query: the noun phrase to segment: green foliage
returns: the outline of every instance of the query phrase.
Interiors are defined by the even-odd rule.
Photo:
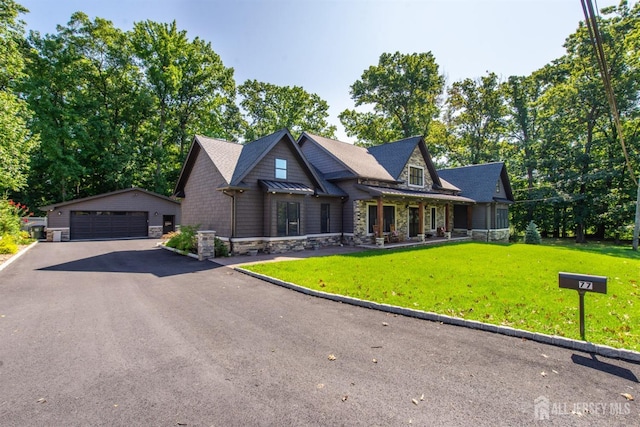
[[[22,218],[28,216],[32,216],[27,206],[13,201],[13,200],[8,199],[4,198],[0,198],[0,235],[10,235],[19,238],[20,236],[20,229]]]
[[[18,252],[18,247],[15,238],[9,234],[5,234],[0,237],[0,254],[14,254]]]
[[[502,144],[505,136],[505,122],[506,110],[498,76],[494,73],[488,73],[487,75],[477,79],[468,78],[458,82],[454,82],[448,91],[447,110],[447,120],[455,137],[453,145],[449,147],[448,155],[453,164],[462,165],[477,164],[502,160],[504,156],[504,148]]]
[[[251,141],[275,132],[283,128],[288,128],[296,138],[304,131],[334,139],[336,127],[327,122],[329,105],[317,95],[308,93],[302,87],[279,86],[254,80],[248,80],[237,88],[241,98],[240,104],[246,115],[248,122],[243,123],[244,137],[246,141]]]
[[[26,104],[15,92],[16,82],[23,76],[25,60],[20,47],[23,40],[23,24],[18,19],[19,14],[26,13],[26,9],[11,0],[0,0],[0,166],[0,193],[18,190],[26,186],[29,167],[29,155],[38,143],[38,138],[31,133],[27,124],[31,116]]]
[[[562,247],[542,245],[507,244],[486,244],[473,242],[394,251],[369,251],[348,255],[317,257],[301,260],[243,266],[247,269],[312,289],[383,303],[542,333],[580,339],[576,292],[558,288],[558,272],[563,271],[608,276],[608,294],[589,294],[586,336],[589,341],[619,347],[640,350],[640,323],[638,271],[640,267],[640,255],[627,248],[589,245]]]
[[[525,232],[524,242],[527,244],[540,244],[541,242],[541,237],[536,224],[532,221],[531,220]]]
[[[355,136],[362,145],[375,145],[417,135],[428,136],[431,122],[439,115],[438,98],[444,89],[444,77],[439,74],[439,69],[431,52],[423,53],[403,54],[397,52],[393,54],[384,53],[380,56],[378,65],[370,66],[351,87],[351,95],[356,107],[363,105],[371,106],[372,112],[359,112],[355,110],[345,110],[339,116],[348,136]]]
[[[182,226],[179,232],[175,234],[166,242],[166,246],[180,250],[186,252],[197,253],[197,231],[200,226]]]
[[[26,79],[20,83],[20,91],[35,114],[31,127],[42,135],[41,149],[33,151],[28,197],[32,201],[43,204],[137,186],[170,195],[193,135],[199,133],[232,140],[239,135],[240,115],[235,102],[235,86],[232,69],[224,67],[220,58],[207,43],[197,38],[192,40],[174,24],[161,24],[149,21],[136,24],[133,30],[126,32],[114,27],[111,21],[100,18],[90,20],[86,14],[79,12],[72,15],[67,26],[59,26],[56,33],[44,35],[32,33],[27,41],[30,46]]]
[[[215,237],[214,242],[214,249],[215,257],[228,257],[229,255],[229,250],[222,240],[217,237]]]

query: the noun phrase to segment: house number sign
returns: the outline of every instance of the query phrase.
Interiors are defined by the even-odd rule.
[[[585,340],[584,307],[584,296],[586,292],[607,293],[607,277],[601,276],[583,275],[571,273],[559,272],[559,288],[578,290],[579,298],[580,333],[582,340]]]

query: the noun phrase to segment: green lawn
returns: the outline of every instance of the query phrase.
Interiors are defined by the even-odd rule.
[[[558,271],[608,276],[608,294],[589,293],[585,296],[586,326],[585,334],[587,341],[640,351],[640,255],[629,248],[600,245],[573,246],[559,245],[492,244],[469,242],[411,249],[384,251],[369,251],[346,255],[311,258],[302,260],[260,264],[244,267],[249,270],[313,289],[383,303],[453,316],[542,333],[579,339],[578,291],[558,288]]]

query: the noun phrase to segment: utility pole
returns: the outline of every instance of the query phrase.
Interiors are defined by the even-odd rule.
[[[597,21],[592,2],[592,0],[581,0],[583,10],[585,18],[585,22],[589,31],[590,38],[594,48],[608,101],[610,106],[617,132],[625,158],[625,161],[633,183],[637,186],[637,192],[635,222],[632,246],[634,251],[638,251],[638,243],[640,232],[640,180],[636,180],[635,174],[631,165],[624,140],[624,136],[619,114],[612,87],[607,63],[602,42],[602,38],[597,25]]]

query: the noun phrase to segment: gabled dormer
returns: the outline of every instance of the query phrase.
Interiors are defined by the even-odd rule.
[[[412,190],[421,191],[430,191],[443,189],[443,185],[438,175],[423,137],[416,136],[369,148],[369,151],[377,160],[399,183],[399,187]]]

